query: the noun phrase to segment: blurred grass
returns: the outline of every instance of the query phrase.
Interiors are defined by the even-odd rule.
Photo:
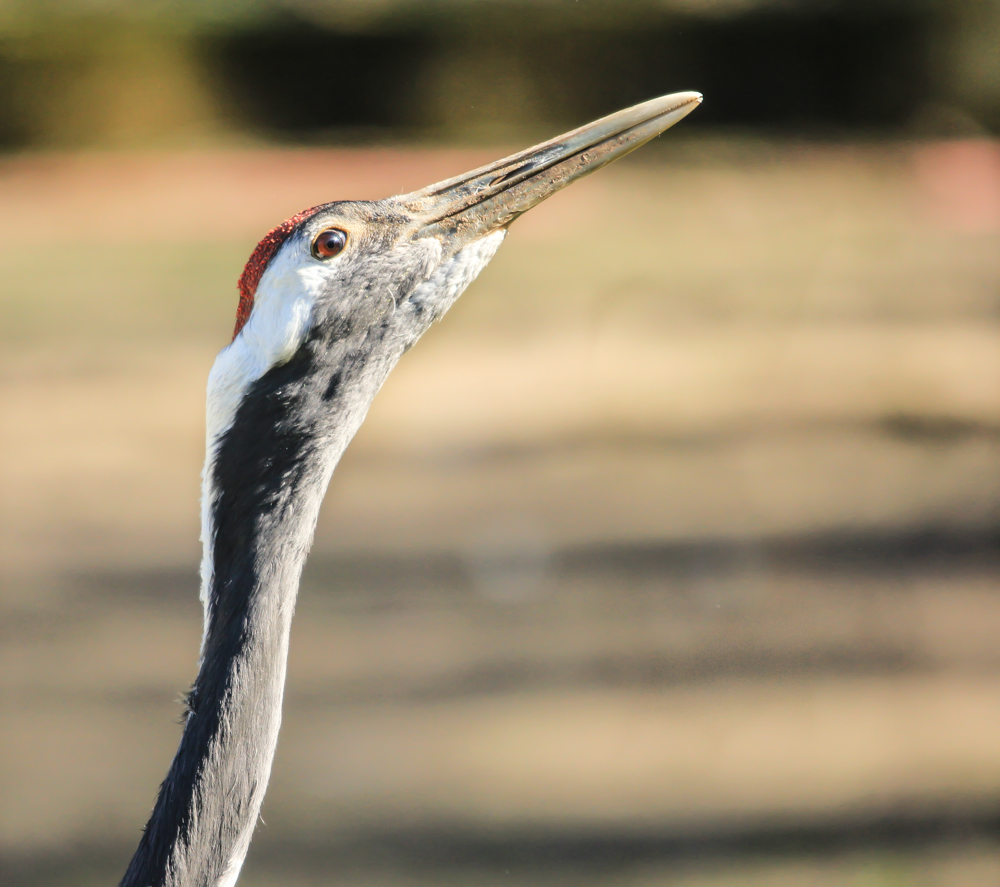
[[[0,254],[0,273],[5,283],[0,319],[1,339],[7,348],[44,345],[71,345],[82,353],[117,343],[156,342],[183,340],[212,340],[212,331],[224,330],[232,313],[225,301],[216,295],[233,290],[233,269],[245,260],[246,246],[221,243],[184,244],[151,242],[133,245],[95,243],[59,227],[48,235],[50,242],[26,245]]]
[[[511,240],[476,287],[477,297],[462,302],[449,318],[450,338],[507,332],[518,339],[559,331],[670,330],[684,324],[882,322],[896,323],[991,322],[999,316],[995,218],[976,216],[975,189],[996,187],[1000,158],[984,141],[983,176],[952,185],[957,192],[943,217],[919,148],[792,148],[748,143],[742,149],[697,141],[661,148],[659,161],[638,158],[584,182],[514,225]],[[44,162],[8,160],[0,176],[10,207],[2,225],[10,246],[0,257],[4,286],[0,333],[8,344],[29,344],[86,333],[90,338],[164,341],[210,335],[223,342],[231,306],[226,298],[257,235],[302,206],[280,193],[282,164],[301,165],[315,177],[285,175],[299,202],[344,196],[379,196],[417,184],[421,162],[432,176],[466,162],[480,162],[489,152],[444,152],[449,168],[426,153],[379,153],[375,174],[364,169],[364,152],[334,150],[267,154],[213,152],[201,155],[95,155],[82,161],[53,154]],[[259,185],[249,180],[265,162],[270,164]],[[963,219],[962,200],[972,204],[970,220]],[[358,171],[365,184],[351,182]],[[394,160],[404,171],[391,173]]]

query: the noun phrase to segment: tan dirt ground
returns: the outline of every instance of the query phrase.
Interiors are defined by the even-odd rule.
[[[996,526],[1000,499],[1000,225],[974,196],[981,179],[939,176],[942,146],[845,148],[705,146],[625,162],[573,188],[520,221],[492,266],[391,377],[330,487],[294,635],[285,730],[247,884],[327,883],[309,864],[274,875],[266,854],[424,828],[620,834],[740,830],[747,823],[860,821],[901,811],[995,811],[1000,787]],[[177,739],[177,697],[192,677],[200,632],[195,576],[204,376],[231,327],[237,274],[256,237],[290,213],[329,197],[379,196],[420,186],[493,158],[493,151],[246,151],[175,155],[32,155],[0,163],[0,437],[2,496],[0,852],[22,865],[19,883],[82,883],[70,848],[111,848],[108,874],[134,840]],[[736,862],[630,863],[570,880],[599,884],[995,884],[1000,853],[991,842],[906,851],[865,847],[842,856],[780,854]],[[405,865],[342,870],[345,883],[430,883]],[[436,883],[490,883],[498,872],[440,867],[424,874]],[[38,874],[55,851],[71,853],[61,875]],[[521,882],[560,883],[554,871]]]

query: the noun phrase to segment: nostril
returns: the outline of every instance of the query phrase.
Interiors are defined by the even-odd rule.
[[[537,161],[532,161],[513,169],[501,176],[491,181],[491,185],[496,185],[507,181],[523,173],[531,172],[538,165]]]

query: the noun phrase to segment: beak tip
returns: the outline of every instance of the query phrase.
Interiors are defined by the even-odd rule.
[[[656,115],[663,124],[661,132],[677,123],[701,105],[704,99],[703,95],[693,90],[666,95],[647,103],[643,106],[635,106],[639,108],[645,107],[656,111]]]
[[[695,106],[699,105],[703,102],[704,98],[702,93],[694,91],[689,91],[675,94],[664,98],[672,98],[681,107],[691,105]]]
[[[704,99],[700,92],[692,91],[683,91],[664,95],[628,109],[614,116],[625,115],[636,116],[639,121],[649,120],[655,118],[659,119],[663,125],[661,131],[671,127],[689,114],[701,105]]]

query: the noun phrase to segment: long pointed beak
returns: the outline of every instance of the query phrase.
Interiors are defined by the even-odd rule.
[[[419,221],[415,237],[442,236],[463,245],[509,224],[519,216],[567,185],[636,149],[678,122],[701,103],[703,97],[697,92],[683,92],[660,97],[620,111],[536,146],[465,174],[397,198]]]

